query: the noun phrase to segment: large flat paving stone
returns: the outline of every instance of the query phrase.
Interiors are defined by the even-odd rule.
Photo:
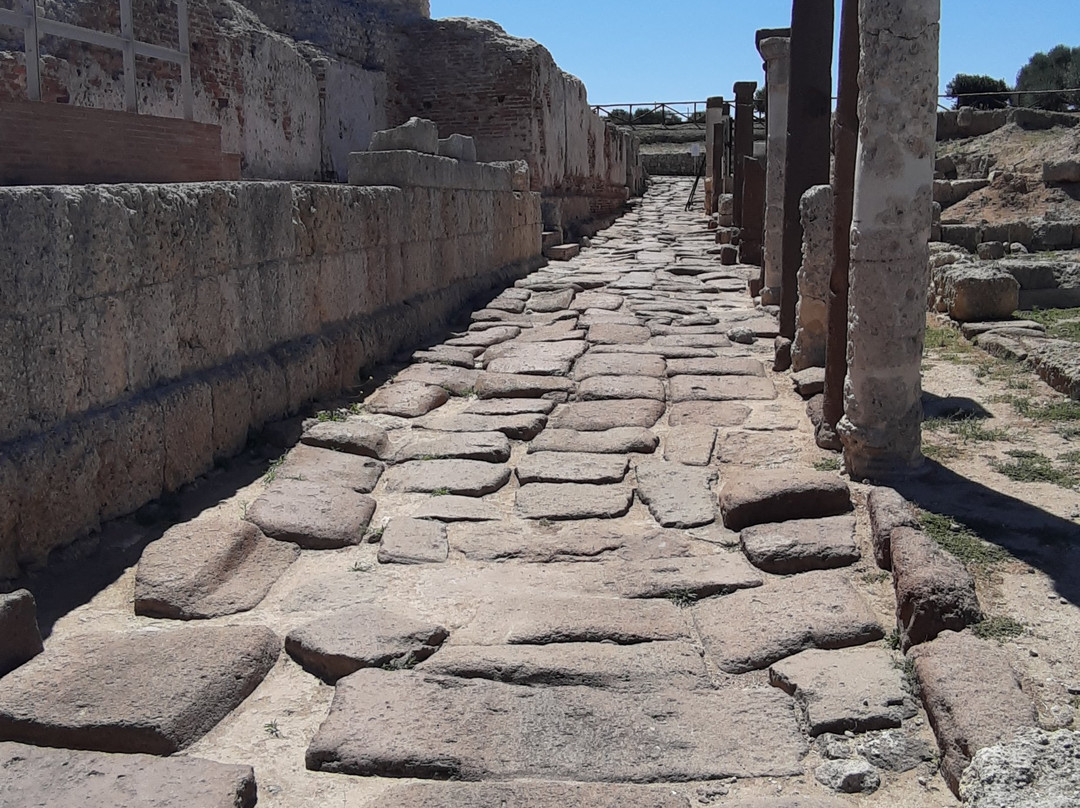
[[[539,452],[532,454],[526,454],[518,463],[516,474],[520,483],[566,483],[607,484],[620,483],[625,479],[628,468],[628,457],[608,454],[594,454],[578,452]]]
[[[850,492],[847,483],[835,474],[794,469],[762,470],[743,469],[736,473],[722,475],[719,493],[724,525],[733,530],[740,530],[761,523],[834,516],[851,511]]]
[[[663,402],[666,395],[664,384],[659,378],[644,376],[592,376],[579,383],[578,396],[582,401],[597,400],[620,400],[650,399]]]
[[[79,635],[52,643],[47,651],[5,677],[0,692],[0,740],[101,751],[169,755],[194,743],[234,709],[257,687],[278,658],[282,641],[268,629],[260,626],[202,626],[173,629]]]
[[[578,401],[560,405],[548,420],[548,426],[554,429],[568,429],[591,432],[630,427],[650,428],[655,425],[666,409],[662,400],[636,398],[628,400]]]
[[[344,421],[330,421],[318,423],[306,430],[301,438],[302,444],[352,454],[374,458],[383,457],[388,441],[386,430],[355,418],[349,418]]]
[[[452,415],[433,414],[417,420],[416,425],[422,428],[446,432],[463,432],[482,433],[499,432],[514,440],[530,440],[540,433],[547,423],[547,416],[536,413],[526,413],[506,415],[477,415],[468,413]]]
[[[415,383],[439,387],[455,395],[461,396],[469,394],[475,387],[480,371],[474,369],[442,364],[422,363],[411,365],[400,372],[394,379],[400,383]]]
[[[815,570],[845,567],[857,562],[861,556],[855,541],[856,520],[852,514],[818,519],[793,520],[785,522],[760,524],[744,529],[740,535],[741,546],[748,559],[757,567],[769,573],[785,575]]]
[[[601,781],[634,782],[801,774],[800,758],[806,749],[789,698],[777,691],[731,691],[722,698],[702,692],[616,693],[589,687],[534,688],[481,680],[465,680],[410,671],[394,672],[366,669],[339,681],[329,714],[307,750],[306,761],[308,769],[363,775],[472,780],[521,777],[593,779]]]
[[[444,344],[453,347],[488,347],[517,337],[521,332],[521,328],[517,326],[499,326],[477,330],[471,330],[464,335],[447,340]]]
[[[0,643],[0,677],[30,660],[44,649],[36,616],[36,602],[31,592],[24,589],[9,593],[0,593],[0,635],[3,639]]]
[[[707,649],[720,668],[730,673],[741,673],[762,669],[781,659],[811,648],[832,649],[861,645],[882,638],[885,634],[871,610],[841,572],[819,571],[768,582],[760,588],[738,591],[724,597],[703,602],[694,607],[694,616]]]
[[[691,690],[711,687],[702,655],[687,641],[661,641],[626,645],[616,645],[605,643],[566,643],[547,645],[449,646],[415,668],[424,673],[495,681],[528,686],[585,686],[631,692],[663,690]]]
[[[477,400],[468,405],[463,412],[468,415],[497,416],[504,416],[528,414],[548,415],[556,406],[555,402],[542,399],[512,399],[499,399]]]
[[[473,561],[516,561],[541,564],[580,561],[595,561],[623,550],[633,543],[627,533],[580,523],[557,523],[543,526],[530,522],[521,523],[514,521],[454,525],[449,528],[449,544],[454,551]]]
[[[535,292],[528,300],[528,309],[535,312],[547,313],[559,311],[570,308],[575,294],[573,289],[566,289],[557,291],[545,292]]]
[[[422,503],[411,508],[408,515],[416,519],[425,519],[443,522],[481,522],[502,520],[502,515],[499,509],[490,503],[477,498],[451,495],[445,496],[429,497]]]
[[[361,543],[376,507],[375,499],[339,485],[292,479],[276,479],[247,509],[246,517],[271,538],[292,542],[306,549],[334,549]]]
[[[666,371],[668,376],[754,376],[765,377],[764,365],[758,360],[750,357],[716,357],[714,358],[699,358],[673,359],[668,361]]]
[[[638,496],[647,507],[655,520],[663,527],[684,528],[698,527],[712,523],[716,519],[717,511],[715,499],[710,486],[716,475],[715,471],[657,460],[638,463],[635,470]]]
[[[599,485],[568,483],[559,484],[547,483],[531,483],[520,487],[515,494],[516,510],[519,516],[529,519],[569,520],[601,518],[605,519],[621,517],[629,511],[633,501],[634,489],[627,485]]]
[[[300,554],[299,546],[266,538],[255,525],[218,510],[206,513],[189,522],[172,527],[161,538],[146,547],[139,562],[135,576],[134,610],[136,614],[154,617],[181,619],[211,618],[250,610],[262,600],[271,587]]]
[[[491,347],[485,353],[483,359],[485,366],[492,373],[526,373],[532,375],[560,375],[568,372],[568,366],[585,353],[590,345],[583,340],[564,340],[552,342],[523,342],[515,340]],[[555,365],[566,369],[554,370]],[[508,364],[497,365],[500,361]]]
[[[770,379],[753,376],[687,376],[673,376],[669,380],[669,394],[671,402],[708,401],[764,400],[771,400],[777,397],[775,386]]]
[[[510,480],[511,472],[508,466],[475,460],[448,459],[413,460],[393,467],[386,474],[386,490],[413,493],[438,493],[467,496],[483,496],[499,490]]]
[[[564,396],[574,391],[576,385],[572,380],[559,376],[543,376],[484,372],[477,381],[475,391],[479,399],[506,398],[542,398],[561,394]]]
[[[22,808],[87,808],[91,806],[114,808],[253,808],[258,798],[252,766],[223,764],[192,757],[159,758],[148,755],[129,755],[47,748],[14,743],[0,743],[0,805]]]
[[[647,327],[639,325],[634,325],[609,322],[599,322],[589,326],[588,336],[589,342],[601,344],[642,344],[649,340],[651,335]]]
[[[622,295],[599,292],[583,292],[577,294],[572,304],[572,308],[582,311],[594,309],[614,311],[619,309],[623,306],[625,299]]]
[[[723,333],[712,333],[710,334],[675,334],[652,337],[649,341],[651,345],[662,347],[682,347],[715,348],[731,346],[730,340]]]
[[[539,645],[573,642],[606,642],[622,645],[664,640],[680,640],[689,638],[687,618],[677,606],[665,600],[624,600],[620,598],[552,595],[546,598],[531,596],[506,596],[497,602],[480,605],[472,622],[454,633],[453,645]]]
[[[608,345],[601,344],[592,346],[588,355],[595,355],[609,353],[656,355],[667,359],[684,358],[700,358],[717,356],[716,349],[702,348],[691,348],[653,345],[649,344],[631,345]]]
[[[366,456],[301,444],[289,451],[280,464],[267,473],[269,477],[300,479],[315,483],[331,483],[349,488],[360,493],[371,493],[385,468],[382,462]]]
[[[731,427],[742,425],[751,413],[750,408],[743,404],[732,402],[699,402],[676,403],[670,407],[668,420],[671,427],[692,426]]]
[[[365,410],[373,413],[412,418],[421,416],[445,404],[449,398],[447,390],[439,386],[409,381],[390,383],[380,388],[364,401]]]
[[[477,348],[458,347],[444,345],[414,352],[411,358],[414,363],[423,364],[438,364],[447,365],[469,369],[474,369]]]
[[[646,376],[659,378],[665,376],[666,362],[662,356],[647,354],[599,354],[589,353],[579,359],[574,366],[574,378],[580,381],[596,376]]]
[[[521,780],[506,782],[478,782],[412,783],[394,786],[365,804],[364,808],[509,808],[567,808],[571,806],[589,806],[593,808],[690,808],[690,794],[695,787],[666,785],[660,786],[595,783],[548,782],[537,780]],[[769,808],[819,808],[808,804],[787,806],[777,803]]]
[[[711,461],[716,440],[717,432],[716,428],[709,426],[691,425],[670,428],[664,443],[664,458],[669,461],[694,466],[707,466]]]
[[[662,558],[626,561],[604,561],[605,583],[625,598],[666,598],[692,601],[763,585],[762,575],[736,554],[726,552],[703,556]]]
[[[430,519],[419,519],[399,516],[390,520],[383,530],[377,557],[379,562],[385,564],[402,564],[411,565],[446,562],[448,555],[448,545],[447,532],[445,525]]]
[[[389,457],[396,463],[425,459],[456,459],[482,461],[490,463],[503,463],[509,460],[511,451],[509,440],[504,434],[498,432],[482,433],[451,433],[420,430],[411,430],[392,442]]]
[[[599,431],[584,431],[569,429],[548,428],[529,444],[528,452],[579,452],[605,454],[654,453],[659,443],[659,438],[652,432],[646,428],[621,427]]]
[[[813,737],[825,733],[866,732],[900,727],[903,721],[916,715],[913,698],[905,689],[902,668],[894,655],[880,647],[862,647],[839,650],[808,650],[774,663],[769,670],[770,682],[793,696],[804,711],[809,732]]]
[[[362,668],[407,667],[426,659],[436,652],[449,635],[445,628],[431,621],[369,605],[364,604],[342,609],[291,630],[285,638],[285,651],[305,669],[330,684]]]

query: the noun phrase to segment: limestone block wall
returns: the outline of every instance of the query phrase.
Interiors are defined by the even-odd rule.
[[[244,447],[250,429],[299,410],[311,398],[352,385],[359,371],[428,334],[474,294],[527,271],[540,256],[540,203],[538,194],[505,190],[224,182],[183,185],[33,186],[0,189],[0,369],[0,578],[14,576],[20,566],[40,565],[53,550],[110,518],[131,512],[164,491],[175,489]]]

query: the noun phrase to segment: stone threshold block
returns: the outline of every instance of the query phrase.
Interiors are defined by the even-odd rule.
[[[355,152],[350,154],[348,160],[348,178],[351,185],[414,187],[502,192],[514,192],[519,166],[515,163],[470,163],[447,157],[404,150],[397,151]]]
[[[581,249],[580,245],[571,243],[556,245],[544,248],[543,252],[544,256],[550,260],[559,261],[568,261],[580,254]]]
[[[310,770],[358,775],[470,780],[515,778],[566,779],[588,777],[607,782],[638,782],[718,779],[726,777],[781,776],[801,774],[805,743],[797,726],[791,700],[784,694],[762,690],[732,690],[722,699],[705,692],[615,693],[591,687],[539,688],[432,675],[413,671],[391,672],[367,668],[338,682],[330,712],[307,750],[306,763]]]

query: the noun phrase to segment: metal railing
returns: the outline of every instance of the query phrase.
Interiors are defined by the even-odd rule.
[[[191,70],[187,0],[176,0],[179,47],[174,49],[137,40],[134,35],[134,24],[131,0],[119,0],[121,27],[120,36],[71,24],[45,17],[36,0],[17,0],[16,10],[0,9],[0,24],[23,30],[24,36],[27,96],[30,100],[41,101],[41,72],[40,41],[43,36],[54,36],[121,51],[123,55],[124,79],[124,107],[127,112],[138,112],[135,59],[139,56],[161,60],[179,65],[181,73],[181,95],[184,119],[193,120],[193,92]]]
[[[632,127],[640,125],[661,125],[665,126],[695,124],[704,130],[707,101],[689,101],[687,102],[662,102],[592,105],[593,111],[615,123]]]

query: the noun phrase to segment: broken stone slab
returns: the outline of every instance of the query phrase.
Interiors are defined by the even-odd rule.
[[[499,490],[509,481],[511,473],[509,468],[503,465],[474,460],[448,459],[410,461],[393,467],[386,474],[386,490],[393,492],[450,494],[479,497]]]
[[[827,760],[814,770],[815,779],[824,786],[840,793],[860,793],[867,794],[875,792],[881,785],[880,775],[868,761],[858,758],[836,760]]]
[[[669,393],[671,402],[754,400],[771,400],[777,397],[775,386],[770,379],[750,376],[675,376],[669,379]]]
[[[414,116],[400,126],[374,132],[370,140],[369,151],[396,151],[405,150],[434,155],[439,153],[438,125],[432,121]]]
[[[370,457],[301,444],[286,453],[279,465],[267,472],[270,479],[300,479],[315,483],[329,483],[349,488],[360,493],[371,493],[385,469],[384,464]]]
[[[579,452],[605,454],[654,453],[659,443],[659,438],[650,430],[642,428],[621,427],[600,431],[581,431],[577,430],[548,428],[529,445],[528,452]]]
[[[568,483],[561,484],[543,483],[531,483],[522,486],[517,490],[515,498],[517,514],[524,519],[572,520],[598,518],[609,519],[621,517],[628,512],[633,501],[634,489],[626,485],[599,485]]]
[[[613,311],[622,308],[625,299],[622,295],[599,292],[582,292],[577,294],[572,303],[572,308],[583,312],[593,309]]]
[[[560,394],[566,395],[573,392],[576,386],[572,380],[557,376],[540,376],[520,374],[507,374],[484,372],[478,378],[475,391],[479,399],[510,398],[540,398]]]
[[[670,429],[664,441],[664,456],[665,460],[692,466],[708,466],[711,460],[717,432],[715,428],[708,426],[681,426]]]
[[[664,335],[653,337],[649,340],[649,344],[659,347],[704,348],[721,348],[730,346],[731,342],[723,333],[713,333],[709,334],[694,334]]]
[[[514,341],[518,344],[572,342],[584,340],[586,336],[586,331],[577,328],[576,321],[568,320],[554,323],[550,326],[540,326],[528,329]]]
[[[865,647],[839,650],[807,650],[772,664],[769,669],[770,683],[793,696],[805,713],[808,729],[812,737],[827,733],[863,732],[900,727],[903,720],[915,716],[916,710],[909,694],[905,689],[902,669],[892,654],[882,648]]]
[[[146,547],[138,564],[135,577],[134,610],[136,614],[153,617],[190,620],[216,617],[247,611],[260,603],[271,587],[300,554],[299,546],[266,538],[254,524],[223,513],[219,510],[206,513],[189,522],[171,527],[161,538]]]
[[[456,459],[482,461],[489,463],[503,463],[510,459],[511,449],[508,438],[500,432],[482,433],[452,433],[416,430],[408,432],[392,445],[389,451],[389,456],[395,464],[422,459]]]
[[[716,480],[716,471],[693,468],[677,463],[662,461],[640,462],[636,467],[638,497],[648,508],[654,519],[663,527],[680,528],[700,527],[716,520],[716,503],[710,484]]]
[[[419,417],[445,404],[449,398],[449,393],[442,387],[416,382],[399,382],[383,386],[364,401],[365,408],[368,412],[411,418]]]
[[[950,317],[960,322],[1008,319],[1019,307],[1020,284],[1009,272],[1002,268],[985,264],[953,264],[934,271],[933,284],[934,290]]]
[[[605,562],[605,568],[608,572],[604,583],[626,598],[664,598],[683,601],[687,603],[719,595],[725,595],[740,589],[754,588],[763,585],[763,577],[738,555],[730,553],[718,553],[712,555],[687,557],[661,558],[638,561]]]
[[[975,751],[1011,739],[1020,731],[1038,725],[1032,700],[1024,693],[1002,647],[965,632],[945,631],[932,641],[913,648],[909,654],[919,681],[921,698],[942,752],[941,772],[953,793],[957,795],[960,780]]]
[[[1080,792],[1080,733],[1063,730],[1048,733],[1037,728],[1021,731],[1014,739],[977,751],[960,782],[960,793],[966,805],[976,808],[1067,808]]]
[[[605,643],[565,643],[549,645],[449,646],[415,668],[418,672],[469,679],[481,679],[525,686],[585,686],[624,692],[644,692],[660,690],[687,691],[711,687],[701,654],[687,641],[661,641],[626,645],[616,645]]]
[[[486,370],[491,373],[534,375],[549,376],[560,376],[568,374],[572,363],[588,349],[588,342],[570,340],[557,342],[541,342],[521,343],[514,341],[491,347],[484,355],[484,362]]]
[[[289,479],[277,479],[249,506],[245,517],[271,538],[294,543],[305,549],[333,549],[360,544],[376,508],[376,501],[370,497],[342,486]]]
[[[628,354],[651,355],[662,357],[668,360],[679,358],[708,358],[717,356],[717,350],[706,348],[693,348],[658,346],[649,344],[633,345],[613,345],[597,344],[590,349],[589,355],[613,354]]]
[[[556,406],[556,402],[539,399],[518,399],[500,399],[478,400],[473,402],[467,406],[463,413],[468,415],[497,416],[505,416],[531,414],[549,415]]]
[[[444,415],[437,414],[426,416],[418,420],[416,425],[422,428],[445,432],[500,432],[512,440],[530,440],[540,433],[548,422],[546,416],[534,413],[524,413],[513,415],[474,415],[470,414]]]
[[[531,522],[452,524],[449,530],[451,547],[466,558],[475,561],[513,561],[542,564],[568,562],[586,562],[599,561],[634,544],[633,539],[624,532],[612,529],[609,522],[603,522],[604,527],[584,522],[541,525]]]
[[[597,322],[589,326],[588,335],[589,341],[596,344],[625,345],[643,344],[649,340],[651,335],[647,327],[639,325],[634,325],[611,322]]]
[[[569,429],[588,432],[593,432],[632,427],[651,428],[662,416],[665,410],[665,406],[662,400],[635,398],[626,400],[578,401],[560,405],[548,420],[548,427],[555,429]]]
[[[544,313],[548,313],[570,309],[575,295],[573,288],[549,292],[536,292],[528,299],[528,307],[531,311]]]
[[[0,593],[0,678],[33,658],[44,649],[36,617],[36,605],[34,597],[28,590],[23,589],[7,594]]]
[[[48,806],[52,808],[84,808],[89,805],[116,808],[254,808],[257,797],[254,769],[245,765],[227,765],[193,757],[162,758],[139,754],[126,755],[50,748],[13,743],[0,743],[0,771],[5,772],[0,784],[0,804],[7,806]]]
[[[716,779],[731,776],[781,776],[799,774],[805,746],[786,695],[759,690],[732,690],[723,700],[702,692],[616,693],[589,687],[534,688],[476,679],[466,680],[411,671],[395,672],[365,669],[339,681],[330,712],[307,750],[306,765],[311,770],[361,775],[473,780],[514,778],[571,779],[587,771],[590,777],[609,782]]]
[[[702,358],[674,359],[668,361],[666,372],[669,377],[686,375],[691,376],[765,376],[765,370],[763,365],[759,360],[747,357],[706,357]]]
[[[447,340],[444,344],[451,347],[488,347],[515,338],[520,334],[522,329],[517,326],[498,326],[492,328],[470,331],[464,335]]]
[[[444,345],[414,352],[411,357],[413,362],[424,364],[443,364],[468,369],[474,369],[476,360],[476,348],[469,348]]]
[[[563,244],[551,246],[543,250],[544,257],[554,261],[568,261],[578,256],[581,251],[581,245],[574,243]]]
[[[894,489],[878,486],[872,488],[867,498],[867,507],[871,523],[872,541],[876,563],[881,570],[892,570],[891,549],[891,537],[893,530],[900,527],[919,528],[918,516],[913,506]]]
[[[967,626],[982,620],[983,616],[976,593],[974,579],[960,560],[942,548],[920,529],[900,526],[891,532],[891,555],[896,603],[897,626],[900,634],[901,649],[905,650],[933,639],[944,630],[960,631]]]
[[[936,747],[919,736],[902,729],[893,729],[863,734],[854,741],[854,750],[877,768],[889,771],[904,772],[914,769],[923,764],[933,762],[936,757]]]
[[[518,464],[516,471],[519,482],[523,485],[530,483],[565,483],[604,484],[621,483],[625,478],[628,467],[628,458],[624,456],[605,454],[594,454],[579,452],[540,452],[525,455]]]
[[[802,398],[808,398],[823,393],[825,381],[825,367],[810,367],[794,373],[790,376],[795,390]]]
[[[477,162],[476,140],[472,137],[454,133],[448,137],[438,139],[438,155],[466,162],[473,163]]]
[[[395,517],[388,522],[383,531],[377,556],[379,563],[411,565],[446,562],[448,555],[447,531],[445,525],[433,520],[402,517]]]
[[[578,398],[584,401],[611,400],[630,400],[649,399],[663,402],[666,396],[664,384],[659,378],[643,376],[592,376],[578,384]]]
[[[760,523],[835,516],[851,510],[850,492],[847,483],[833,473],[796,470],[746,470],[737,475],[728,476],[722,479],[719,494],[725,527],[738,531]]]
[[[448,495],[428,498],[423,504],[413,507],[409,515],[416,519],[424,519],[445,522],[476,522],[497,521],[502,518],[501,512],[493,505],[478,498]]]
[[[721,598],[703,602],[693,607],[694,617],[706,647],[721,669],[730,673],[742,673],[765,668],[781,659],[811,648],[832,649],[851,647],[881,639],[885,635],[871,610],[841,572],[818,571],[766,582],[761,588],[738,591]]]
[[[834,569],[851,565],[862,557],[855,540],[856,519],[853,515],[760,524],[741,530],[740,545],[750,562],[763,571],[780,575],[788,575],[814,570]]]
[[[732,427],[742,425],[751,413],[750,408],[742,404],[730,402],[710,402],[697,401],[672,404],[669,410],[668,420],[671,427],[693,426]]]
[[[474,369],[458,367],[444,364],[425,363],[412,365],[399,372],[395,378],[395,382],[427,385],[441,388],[451,394],[458,396],[468,395],[473,391],[481,371]]]
[[[301,438],[301,444],[351,454],[374,458],[384,457],[388,439],[386,430],[367,423],[359,419],[350,418],[345,421],[329,421],[316,424],[306,430]]]
[[[436,652],[449,635],[445,628],[431,621],[365,604],[342,609],[289,631],[285,640],[285,651],[307,671],[330,684],[363,668],[404,668],[423,661]]]
[[[47,651],[6,676],[0,689],[0,739],[39,745],[113,752],[136,752],[170,756],[199,739],[245,699],[257,687],[278,658],[281,642],[269,629],[259,626],[199,626],[166,630],[150,629],[123,633],[103,632],[78,635],[53,642]]]
[[[1035,321],[1007,319],[996,321],[961,323],[961,331],[965,338],[972,340],[979,336],[993,332],[1019,330],[1045,333],[1046,326]]]
[[[653,354],[599,354],[589,353],[579,359],[574,366],[574,379],[581,381],[596,376],[646,376],[659,378],[665,375],[666,363],[663,357]]]

